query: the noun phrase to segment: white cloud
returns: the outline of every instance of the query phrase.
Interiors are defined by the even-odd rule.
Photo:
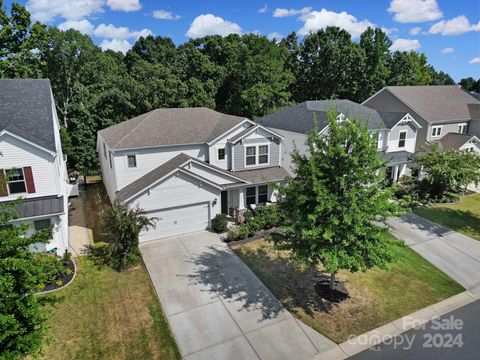
[[[304,26],[298,31],[302,35],[306,35],[311,32],[326,28],[328,26],[336,26],[346,30],[355,38],[359,37],[361,33],[365,31],[370,26],[375,28],[374,24],[367,20],[358,21],[356,17],[345,12],[337,13],[323,9],[320,11],[313,11],[308,14],[301,16],[301,20],[304,21]]]
[[[225,36],[229,34],[234,33],[241,34],[241,28],[238,24],[223,19],[223,18],[215,16],[212,14],[202,14],[195,18],[186,34],[187,37],[194,38],[201,37],[209,35],[217,35]]]
[[[57,27],[61,30],[65,31],[69,29],[73,29],[77,30],[83,34],[88,34],[88,35],[92,34],[94,30],[94,26],[87,20],[85,19],[77,21],[75,20],[68,20],[58,25]]]
[[[447,47],[443,49],[442,48],[441,53],[446,54],[452,53],[454,52],[454,48],[448,47]]]
[[[393,19],[398,22],[403,23],[417,23],[431,21],[441,18],[443,14],[439,8],[436,0],[392,0],[387,11],[395,14]]]
[[[112,24],[100,24],[94,30],[93,34],[98,37],[117,40],[126,40],[131,38],[136,40],[141,37],[145,37],[154,34],[148,29],[143,29],[139,31],[132,31],[127,27],[117,27]]]
[[[59,17],[68,20],[80,20],[95,13],[102,12],[104,0],[28,0],[26,6],[34,21],[49,22]]]
[[[470,24],[470,21],[463,15],[461,15],[446,21],[444,20],[440,21],[435,24],[429,29],[428,33],[433,34],[439,34],[447,36],[452,35],[459,35],[467,32],[474,31],[480,31],[480,22],[476,24]]]
[[[478,56],[474,58],[469,61],[470,64],[476,64],[480,63],[480,56]]]
[[[164,10],[155,10],[152,15],[154,18],[162,20],[177,20],[181,18],[181,16],[177,15],[175,15],[171,12]]]
[[[268,7],[266,3],[263,7],[258,10],[258,13],[264,13],[268,12]]]
[[[399,31],[399,29],[397,28],[390,28],[382,27],[381,29],[388,35],[390,35],[394,33]]]
[[[281,34],[277,32],[272,32],[267,35],[267,38],[270,40],[276,39],[278,42],[281,41],[284,36]]]
[[[137,11],[141,9],[141,5],[139,0],[107,0],[107,3],[110,8],[110,9],[115,10],[126,12],[130,12]]]
[[[414,27],[410,29],[409,34],[413,36],[417,35],[418,34],[422,31],[422,28],[418,27]]]
[[[392,44],[390,48],[391,51],[407,51],[418,50],[420,47],[420,43],[418,40],[414,39],[396,39]]]
[[[311,7],[305,7],[301,9],[292,9],[280,8],[276,8],[273,14],[273,17],[288,17],[300,15],[304,15],[309,13],[313,10],[312,9]]]
[[[100,46],[103,50],[107,50],[109,49],[117,52],[119,51],[125,54],[132,46],[127,40],[124,40],[113,39],[109,40],[103,40]]]

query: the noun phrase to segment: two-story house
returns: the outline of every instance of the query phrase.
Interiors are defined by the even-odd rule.
[[[155,227],[140,234],[140,241],[144,241],[209,228],[213,218],[220,213],[236,216],[244,211],[248,206],[276,201],[275,193],[270,184],[284,180],[288,174],[281,165],[282,135],[245,118],[223,114],[206,108],[178,108],[174,109],[158,109],[102,130],[98,134],[97,146],[104,184],[111,202],[122,202],[131,206],[139,206],[155,223]]]
[[[266,116],[258,120],[258,123],[284,136],[282,158],[285,169],[293,176],[295,176],[292,165],[291,154],[295,146],[302,153],[309,151],[306,145],[307,135],[314,127],[314,119],[316,118],[319,133],[325,133],[328,129],[328,111],[333,110],[338,113],[337,121],[344,121],[355,118],[359,120],[361,124],[367,125],[373,136],[378,136],[377,146],[379,151],[388,163],[387,176],[395,182],[403,176],[409,174],[408,165],[415,150],[417,134],[422,127],[408,112],[381,112],[348,100],[323,100],[319,101],[307,101]]]
[[[379,111],[396,112],[407,112],[423,127],[418,131],[417,151],[428,142],[437,142],[447,148],[464,149],[480,152],[480,102],[470,93],[455,85],[447,86],[389,86],[382,89],[364,102],[362,104]],[[448,135],[453,133],[464,136]],[[442,139],[447,135],[448,139]]]
[[[21,203],[17,206],[18,220],[29,225],[28,235],[40,230],[53,226],[52,239],[48,244],[36,244],[31,250],[44,251],[50,251],[62,254],[68,247],[68,191],[66,162],[62,150],[60,139],[59,124],[49,80],[0,80],[0,204],[22,198]]]

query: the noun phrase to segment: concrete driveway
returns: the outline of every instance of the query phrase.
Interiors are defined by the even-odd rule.
[[[388,223],[392,228],[392,234],[398,238],[404,240],[407,245],[468,290],[475,294],[480,294],[480,242],[467,236],[451,230],[414,214],[408,213],[401,217],[389,219]]]
[[[309,359],[319,353],[335,346],[335,344],[314,330],[293,317],[240,259],[216,234],[205,231],[149,242],[140,246],[143,258],[182,355],[186,359],[226,359]]]

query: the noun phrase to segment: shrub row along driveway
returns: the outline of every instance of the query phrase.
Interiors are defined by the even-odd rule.
[[[320,334],[294,318],[226,244],[220,241],[218,235],[204,231],[160,240],[141,245],[142,255],[183,357],[190,359],[308,359],[318,353],[336,345]]]
[[[389,220],[389,224],[392,228],[392,234],[396,237],[405,241],[407,245],[472,293],[480,294],[480,242],[464,235],[446,228],[433,222],[416,215],[409,213],[399,218],[393,218]]]

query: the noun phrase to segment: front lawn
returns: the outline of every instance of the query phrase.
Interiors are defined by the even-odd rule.
[[[58,301],[54,304],[47,306],[48,314],[48,337],[42,357],[46,359],[155,359],[179,359],[180,355],[152,286],[146,270],[143,265],[121,273],[105,268],[97,269],[88,258],[76,258],[79,271],[73,284],[61,291],[47,296]]]
[[[414,209],[414,213],[451,229],[459,232],[478,240],[480,240],[480,193],[477,194],[462,196],[459,202],[454,204],[438,204],[427,207]]]
[[[303,270],[288,259],[287,253],[274,250],[272,244],[262,239],[245,244],[234,246],[234,250],[288,309],[304,322],[337,343],[345,342],[350,334],[358,335],[463,291],[462,287],[407,247],[394,246],[394,250],[398,255],[399,261],[386,270],[373,269],[365,273],[351,273],[343,270],[338,276],[339,280],[344,281],[351,297],[340,304],[333,304],[318,297],[314,289],[315,282],[322,274],[320,266],[317,270]]]

